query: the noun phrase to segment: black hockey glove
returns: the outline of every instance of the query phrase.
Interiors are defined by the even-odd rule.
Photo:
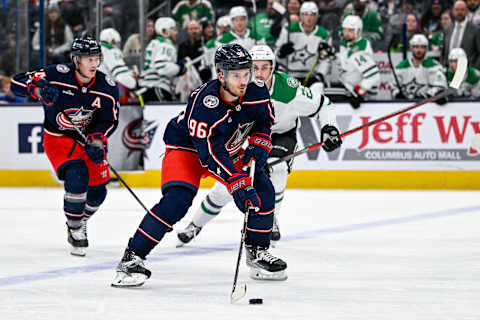
[[[395,99],[407,99],[407,97],[402,93],[404,92],[400,91],[395,95]]]
[[[107,139],[102,133],[98,132],[96,133],[92,133],[87,136],[87,140],[85,144],[85,152],[90,159],[95,163],[98,164],[102,163],[106,156],[108,150],[107,145]]]
[[[341,138],[340,138],[338,129],[334,126],[329,125],[325,125],[321,130],[322,147],[325,151],[329,152],[333,151],[341,146],[342,142]]]
[[[364,101],[362,96],[355,96],[351,95],[347,97],[348,101],[352,107],[353,109],[357,109],[362,105],[360,104]]]
[[[325,42],[320,42],[317,50],[319,59],[322,60],[326,59],[330,59],[332,60],[336,58],[335,51],[335,49],[327,43]]]
[[[261,205],[261,201],[256,191],[252,185],[252,178],[245,173],[238,173],[235,174],[227,180],[227,188],[230,193],[233,197],[236,205],[242,213],[246,213],[248,209],[253,209],[258,210]]]
[[[448,103],[448,97],[446,96],[444,97],[443,97],[439,99],[438,99],[434,102],[437,102],[435,103],[442,106]]]
[[[179,70],[177,76],[181,76],[185,74],[187,70],[187,67],[186,67],[184,62],[180,60],[175,63],[179,66]]]
[[[294,52],[294,46],[293,42],[287,42],[280,47],[278,55],[279,58],[284,58],[288,55]]]
[[[46,105],[50,106],[54,104],[58,99],[60,91],[56,86],[50,84],[48,81],[37,76],[36,76],[27,82],[27,91],[30,96],[35,99],[40,101]]]
[[[268,158],[268,154],[269,154],[272,148],[272,144],[270,136],[266,134],[262,133],[255,133],[250,136],[249,141],[249,146],[246,148],[243,160],[243,164],[248,165],[253,158],[256,162],[256,168],[255,173],[262,171],[266,163]]]

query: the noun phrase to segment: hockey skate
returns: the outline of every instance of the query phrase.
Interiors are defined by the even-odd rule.
[[[82,256],[82,257],[86,255],[86,249],[88,246],[87,232],[86,228],[87,220],[82,218],[80,227],[74,228],[69,226],[67,221],[67,231],[68,237],[67,239],[71,246],[70,253],[75,256]]]
[[[178,236],[179,241],[176,246],[177,248],[182,247],[186,244],[187,244],[199,234],[202,228],[197,226],[192,222],[190,222],[186,228],[184,230],[177,233],[177,238]]]
[[[144,260],[138,256],[132,251],[127,248],[122,259],[117,266],[116,271],[116,276],[110,286],[117,287],[134,287],[143,285],[146,280],[151,276],[151,271],[144,267]]]
[[[246,251],[246,262],[250,269],[249,273],[251,278],[257,280],[274,280],[279,281],[286,280],[287,276],[286,272],[287,264],[281,259],[274,256],[269,252],[267,248],[249,245],[245,245]]]

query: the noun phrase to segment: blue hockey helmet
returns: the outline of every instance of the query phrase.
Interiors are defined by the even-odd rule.
[[[227,71],[231,70],[250,69],[252,68],[252,59],[250,55],[247,50],[238,44],[234,43],[235,44],[229,44],[223,45],[216,50],[215,57],[215,67],[217,72]]]
[[[102,53],[101,48],[97,41],[94,38],[88,37],[85,38],[78,38],[74,39],[74,40],[71,47],[71,54],[72,60],[76,55],[77,57],[84,56],[88,56],[99,55],[102,60]]]

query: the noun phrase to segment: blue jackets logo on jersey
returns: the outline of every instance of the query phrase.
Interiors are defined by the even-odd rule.
[[[60,130],[75,130],[72,124],[73,123],[78,129],[82,130],[87,127],[90,122],[92,118],[93,110],[84,110],[82,106],[81,108],[76,109],[76,108],[67,109],[62,113],[57,114],[56,121],[58,125]],[[64,112],[70,119],[70,120],[65,117]]]
[[[243,144],[243,143],[247,138],[248,134],[253,126],[254,124],[252,121],[251,123],[247,123],[239,126],[238,128],[232,136],[228,141],[225,146],[226,149],[229,153],[231,155],[235,154],[240,149]]]

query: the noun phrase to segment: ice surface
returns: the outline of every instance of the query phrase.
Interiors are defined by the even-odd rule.
[[[234,306],[229,301],[243,217],[231,204],[205,228],[191,245],[177,249],[175,232],[169,233],[148,258],[146,264],[153,274],[143,287],[132,289],[110,288],[116,266],[129,239],[145,213],[125,189],[110,189],[105,203],[88,224],[90,246],[85,259],[68,254],[65,221],[62,210],[63,190],[54,188],[0,188],[0,232],[1,236],[0,281],[0,319],[135,319],[229,319],[390,319],[457,319],[480,319],[480,191],[333,191],[287,190],[280,218],[282,241],[272,252],[287,261],[289,279],[285,282],[260,282],[248,279],[248,272],[243,259],[239,280],[248,282],[247,296]],[[156,189],[134,189],[149,208],[160,198],[160,191]],[[263,305],[248,305],[249,298],[263,298]],[[189,221],[192,211],[174,227],[183,228]],[[206,191],[201,190],[193,205],[195,209]]]

